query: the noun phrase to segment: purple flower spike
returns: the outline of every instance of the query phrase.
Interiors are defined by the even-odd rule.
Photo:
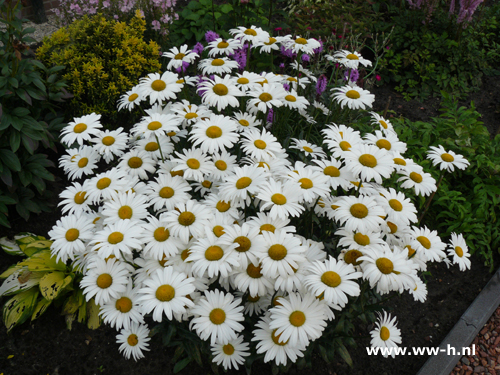
[[[204,46],[200,43],[198,42],[193,48],[193,52],[195,52],[199,55],[201,56],[202,53],[204,49]]]
[[[219,36],[216,32],[212,31],[207,31],[207,33],[205,35],[205,39],[207,43],[213,42],[214,41],[219,38]]]
[[[323,73],[318,79],[316,85],[316,91],[318,96],[322,95],[322,93],[326,90],[327,84],[327,78]]]

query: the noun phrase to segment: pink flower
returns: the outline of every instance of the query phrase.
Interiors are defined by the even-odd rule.
[[[159,21],[157,20],[153,20],[152,22],[152,26],[153,30],[159,30],[161,29],[161,25]]]
[[[381,80],[381,76],[377,74],[375,77],[377,81],[380,81]]]
[[[281,31],[283,29],[280,27],[278,27],[273,30],[277,31]]]

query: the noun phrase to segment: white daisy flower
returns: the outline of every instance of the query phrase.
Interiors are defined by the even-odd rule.
[[[171,132],[178,132],[179,130],[180,120],[173,114],[154,113],[149,116],[146,116],[142,118],[141,122],[137,123],[132,130],[132,134],[136,136],[142,136],[148,140],[167,135]]]
[[[311,294],[302,295],[298,293],[290,293],[287,298],[280,298],[279,305],[270,309],[271,315],[270,314],[271,321],[269,325],[270,329],[276,329],[276,335],[280,335],[279,342],[284,343],[289,342],[290,346],[305,347],[311,342],[320,337],[327,324],[325,310],[325,306]]]
[[[247,223],[243,223],[241,226],[236,224],[234,225],[229,225],[224,228],[224,234],[220,237],[221,241],[225,241],[228,243],[232,243],[236,244],[235,251],[241,268],[247,268],[248,264],[252,263],[255,267],[259,264],[258,257],[259,252],[265,247],[265,239],[259,234],[260,230],[257,228],[252,226]]]
[[[288,174],[287,178],[298,183],[301,189],[301,193],[300,202],[313,203],[319,198],[323,198],[329,195],[330,192],[328,180],[327,176],[313,168],[310,168],[303,163],[297,162],[293,168],[295,169]]]
[[[78,118],[74,118],[74,121],[69,122],[67,126],[61,131],[61,142],[69,146],[76,142],[81,146],[83,145],[84,141],[90,141],[92,136],[97,135],[102,127],[100,123],[101,115],[93,113],[92,114],[83,116]]]
[[[130,176],[136,176],[143,180],[148,180],[148,173],[154,173],[156,170],[155,166],[156,164],[154,160],[150,157],[146,151],[138,150],[131,150],[122,156],[117,168],[125,173]]]
[[[434,178],[429,173],[423,172],[423,168],[420,167],[412,169],[408,169],[400,172],[404,175],[398,179],[397,182],[401,182],[401,188],[405,188],[414,189],[417,195],[427,196],[436,191],[437,189],[436,182]]]
[[[241,143],[242,145],[242,150],[250,157],[264,161],[268,161],[276,157],[284,151],[281,145],[273,134],[264,129],[260,130],[254,128],[250,128],[242,133]]]
[[[88,245],[93,247],[91,249],[97,251],[100,257],[104,259],[112,255],[119,259],[123,259],[123,257],[132,254],[132,250],[137,249],[141,249],[143,244],[141,237],[142,237],[142,226],[138,221],[123,220],[108,225],[96,233]]]
[[[428,292],[426,284],[417,276],[414,275],[415,286],[413,289],[409,287],[409,292],[413,297],[415,301],[424,302],[426,301]]]
[[[228,201],[222,200],[219,194],[211,193],[201,202],[212,209],[212,210],[216,210],[219,214],[230,217],[233,220],[238,220],[241,215],[240,210],[239,212],[238,208],[242,207],[238,201],[232,202],[234,201]]]
[[[182,272],[176,272],[173,267],[167,267],[158,270],[142,283],[145,286],[138,291],[139,296],[138,301],[142,304],[142,309],[145,314],[152,312],[152,319],[157,322],[162,322],[164,313],[169,320],[173,320],[173,314],[186,312],[186,307],[193,307],[194,303],[186,296],[195,291],[194,278],[188,276]]]
[[[327,181],[331,188],[335,190],[339,187],[347,191],[350,187],[350,181],[354,180],[354,175],[346,168],[342,167],[342,162],[332,157],[329,159],[317,159],[311,160],[319,166],[312,166],[310,167],[319,170],[327,177]]]
[[[72,162],[67,164],[64,169],[67,174],[70,180],[81,178],[84,174],[86,176],[94,174],[94,170],[97,168],[97,164],[100,158],[100,156],[92,147],[88,146],[83,146],[78,149],[76,154],[72,158]]]
[[[411,200],[405,196],[403,192],[397,192],[394,188],[390,188],[387,190],[382,190],[378,199],[379,204],[383,207],[388,216],[388,220],[397,223],[403,223],[408,226],[412,222],[417,222],[417,210]]]
[[[282,37],[273,37],[269,36],[266,42],[265,39],[255,46],[259,48],[260,48],[260,53],[264,52],[269,54],[273,51],[278,51],[280,50],[280,46],[281,42],[285,39]]]
[[[104,202],[102,214],[104,217],[104,224],[112,224],[123,220],[140,221],[148,216],[148,210],[147,197],[143,195],[135,193],[129,190],[127,193],[118,193],[110,200]]]
[[[383,217],[386,215],[383,209],[379,206],[374,198],[367,196],[362,196],[358,197],[352,196],[344,196],[335,203],[339,207],[334,211],[335,219],[345,226],[347,230],[366,232],[364,231],[378,231],[379,226],[384,222]]]
[[[163,157],[163,159],[168,158],[174,149],[174,145],[168,137],[162,137],[158,138],[158,142],[155,138],[149,140],[144,138],[137,140],[132,150],[145,151],[150,158],[155,162],[161,161]]]
[[[396,133],[387,132],[389,133],[384,133],[376,129],[375,134],[366,134],[365,139],[368,144],[372,144],[376,145],[379,149],[384,149],[392,153],[397,152],[401,154],[405,153],[407,149],[406,143],[400,141]]]
[[[167,71],[162,74],[156,73],[149,73],[148,76],[140,79],[138,87],[138,91],[139,95],[146,98],[149,97],[150,105],[152,105],[156,102],[160,104],[169,99],[176,99],[176,94],[182,90],[182,83],[177,82],[179,78],[177,74]]]
[[[337,62],[341,64],[346,68],[351,69],[358,69],[359,65],[360,64],[366,67],[372,65],[371,61],[363,58],[359,52],[355,51],[352,52],[347,50],[343,50],[335,52],[333,56],[325,56],[328,60]]]
[[[227,57],[218,57],[216,58],[210,58],[202,59],[198,65],[198,69],[205,75],[210,75],[215,74],[219,75],[231,73],[233,69],[237,69],[239,66],[237,62],[233,60],[231,60]]]
[[[77,213],[61,217],[61,220],[58,220],[56,224],[48,233],[49,238],[54,241],[51,246],[51,254],[56,257],[56,262],[63,261],[65,264],[68,259],[74,260],[76,253],[83,253],[85,250],[86,244],[93,236],[94,225],[90,217],[82,213]]]
[[[184,149],[182,154],[176,151],[175,153],[178,157],[171,156],[171,161],[179,164],[171,170],[174,171],[183,171],[183,177],[187,180],[194,180],[202,183],[205,179],[205,176],[210,174],[214,167],[210,161],[210,156],[205,153],[200,149],[194,148],[189,149]]]
[[[417,251],[417,252],[421,252],[425,255],[425,259],[431,261],[439,262],[446,257],[446,253],[444,252],[446,249],[446,245],[441,239],[436,230],[432,231],[425,226],[421,228],[416,227],[412,227],[410,234],[414,239],[412,243],[411,242],[411,247]]]
[[[257,198],[263,201],[263,202],[260,208],[262,212],[270,209],[269,216],[272,218],[278,218],[285,220],[290,216],[299,217],[304,210],[303,206],[299,204],[302,194],[301,189],[299,184],[291,180],[283,182],[274,180],[272,177],[266,183],[262,185]]]
[[[265,171],[264,171],[256,166],[244,166],[235,168],[234,174],[226,178],[226,180],[220,186],[220,194],[223,199],[231,201],[240,199],[241,200],[245,200],[248,198],[247,194],[254,195],[259,192],[262,185],[265,181]]]
[[[352,264],[348,264],[343,261],[338,261],[330,255],[329,259],[322,262],[318,260],[309,266],[310,275],[305,276],[304,285],[317,297],[322,296],[326,302],[344,307],[348,302],[348,296],[357,297],[360,293],[360,285],[353,280],[363,277],[361,272],[356,272]]]
[[[114,157],[119,157],[123,155],[125,150],[127,147],[128,135],[122,130],[124,129],[120,127],[115,130],[106,130],[98,132],[91,140],[92,143],[94,143],[93,147],[102,157],[108,163],[114,159]]]
[[[140,105],[140,103],[145,100],[144,99],[140,94],[138,88],[138,86],[134,86],[133,88],[122,95],[118,101],[118,111],[122,110],[124,108],[128,109],[130,112],[135,106]]]
[[[394,348],[398,346],[397,344],[401,344],[401,331],[396,326],[396,317],[391,319],[391,315],[384,311],[384,315],[379,313],[379,316],[374,329],[370,333],[372,337],[370,344],[372,347],[389,348]],[[395,359],[395,352],[391,350],[391,356]],[[381,353],[386,357],[389,355],[386,351]]]
[[[328,128],[321,131],[325,136],[324,142],[332,152],[334,157],[337,158],[341,157],[344,158],[351,149],[354,145],[354,147],[363,142],[359,131],[353,129],[344,125],[328,125]]]
[[[148,182],[146,194],[149,196],[149,204],[153,206],[153,209],[157,212],[163,209],[167,211],[173,210],[176,205],[187,202],[192,196],[188,193],[191,189],[188,183],[181,177],[163,173],[159,173],[155,180],[155,182],[151,181]]]
[[[391,122],[378,114],[374,112],[369,112],[372,117],[373,121],[372,120],[372,125],[380,127],[379,128],[379,130],[381,130],[385,133],[394,133],[395,131],[393,126]]]
[[[87,303],[93,296],[95,299],[95,304],[102,305],[108,303],[112,298],[117,299],[121,296],[119,295],[127,290],[127,286],[130,282],[130,273],[125,265],[115,259],[110,259],[106,261],[100,258],[95,258],[94,263],[94,267],[90,268],[84,276],[80,283],[80,286],[83,290]]]
[[[262,81],[262,76],[256,73],[247,71],[246,70],[241,73],[237,73],[234,77],[236,87],[242,91],[242,92],[246,92],[260,86],[260,82]]]
[[[117,343],[120,344],[119,351],[123,353],[126,359],[130,359],[131,354],[135,361],[144,357],[143,351],[149,351],[148,343],[151,339],[149,336],[149,329],[145,325],[134,323],[132,323],[130,329],[122,329],[117,336]]]
[[[219,153],[215,153],[211,155],[211,159],[215,168],[214,167],[211,174],[214,178],[214,179],[222,181],[233,173],[235,168],[237,165],[237,157],[225,150],[223,150]]]
[[[282,100],[284,105],[286,107],[300,111],[305,111],[310,103],[309,102],[304,96],[299,96],[295,89],[291,89],[284,97]]]
[[[201,150],[212,154],[223,151],[223,150],[232,148],[239,138],[235,121],[228,117],[220,115],[211,114],[209,118],[198,121],[193,126],[190,132],[190,139],[193,147],[199,146]]]
[[[314,49],[320,48],[321,44],[317,40],[313,38],[307,39],[300,36],[298,36],[293,40],[292,39],[291,43],[287,43],[287,47],[292,50],[296,53],[302,52],[311,55],[314,53]]]
[[[226,40],[221,38],[217,38],[217,39],[213,41],[208,44],[209,51],[208,55],[211,57],[218,55],[224,55],[229,56],[234,54],[236,50],[241,49],[242,45],[241,41],[237,39],[228,39]]]
[[[243,336],[239,335],[235,340],[231,340],[225,345],[217,343],[211,347],[212,354],[214,357],[212,361],[218,365],[222,364],[225,370],[234,368],[239,371],[239,365],[243,365],[245,361],[245,357],[250,355],[248,343],[243,342]]]
[[[277,365],[286,365],[289,358],[294,364],[298,357],[302,357],[304,356],[303,352],[307,346],[298,341],[296,345],[290,345],[289,340],[283,341],[280,334],[276,334],[277,329],[271,329],[270,327],[271,319],[269,314],[264,316],[263,316],[255,326],[258,328],[253,331],[253,336],[252,341],[258,341],[256,345],[257,353],[260,354],[265,354],[264,359],[264,363],[274,360]]]
[[[99,314],[103,320],[103,322],[118,330],[122,328],[129,329],[133,323],[140,324],[144,324],[144,319],[138,301],[137,289],[132,289],[132,283],[129,283],[125,292],[119,294],[118,298],[113,298],[108,303],[101,305]]]
[[[288,233],[295,233],[297,229],[293,226],[288,226],[290,219],[282,219],[277,217],[273,219],[268,213],[258,212],[257,215],[249,218],[248,223],[259,228],[261,234],[265,231],[274,233],[277,229]]]
[[[439,147],[431,146],[428,152],[427,158],[431,160],[434,166],[440,165],[440,170],[446,170],[449,172],[453,172],[456,168],[464,170],[468,167],[470,163],[461,155],[457,154],[452,151],[446,151],[441,144]]]
[[[290,148],[297,149],[305,153],[306,156],[311,156],[313,160],[314,159],[325,158],[326,156],[325,152],[322,149],[322,148],[318,146],[308,142],[305,140],[301,140],[294,138],[292,138],[293,145],[290,146]]]
[[[183,62],[191,63],[200,56],[197,53],[187,49],[189,47],[185,44],[180,47],[180,50],[176,47],[171,48],[168,52],[163,53],[162,57],[166,57],[171,59],[167,65],[167,69],[172,70],[183,66]]]
[[[283,101],[287,93],[280,84],[263,84],[262,86],[258,86],[253,89],[248,91],[247,95],[254,98],[247,101],[247,107],[253,111],[260,111],[266,113],[270,109],[274,107],[279,107],[283,106]]]
[[[339,246],[342,246],[348,249],[355,249],[362,250],[369,247],[374,246],[379,246],[384,244],[384,241],[381,237],[381,231],[364,231],[366,232],[354,231],[348,230],[342,227],[338,229],[335,233],[335,235],[341,236],[338,243]]]
[[[383,178],[389,178],[393,171],[393,161],[391,156],[385,149],[380,149],[374,145],[359,144],[349,150],[345,155],[346,167],[351,170],[355,176],[359,176],[364,183],[373,180],[381,185]]]
[[[83,185],[77,182],[73,182],[73,184],[62,191],[58,196],[62,199],[57,206],[62,206],[62,213],[65,214],[67,213],[71,215],[77,213],[88,212],[91,210],[87,200],[88,196],[86,190],[88,185],[85,181]]]
[[[468,259],[470,255],[468,247],[464,239],[462,234],[457,235],[456,233],[451,233],[451,240],[449,245],[448,254],[451,257],[453,257],[453,263],[458,264],[461,271],[464,271],[471,268],[471,261]]]
[[[176,119],[180,122],[182,122],[182,125],[184,128],[196,122],[202,118],[207,117],[212,113],[209,108],[204,105],[198,105],[191,103],[184,99],[180,102],[177,102],[172,105],[171,109]]]
[[[361,88],[354,84],[338,87],[332,89],[333,94],[332,95],[334,100],[338,101],[342,109],[347,105],[351,109],[366,109],[367,107],[371,107],[376,97],[368,91]]]
[[[263,41],[267,41],[269,37],[269,33],[263,30],[262,28],[253,25],[249,28],[245,28],[247,27],[240,26],[235,29],[232,29],[228,32],[243,43],[248,42],[255,46],[259,44]]]
[[[232,107],[239,107],[239,102],[237,97],[244,95],[235,85],[232,78],[228,73],[222,78],[215,75],[213,80],[208,78],[198,86],[198,92],[202,92],[202,102],[210,107],[217,107],[218,112],[230,105]]]
[[[169,258],[178,254],[180,250],[184,248],[184,244],[177,238],[170,235],[170,232],[163,222],[153,216],[148,216],[148,223],[143,225],[142,239],[145,244],[142,253],[146,256],[150,256],[159,260],[161,260],[165,257]]]
[[[248,292],[251,297],[260,296],[264,296],[270,293],[274,292],[274,285],[270,278],[265,277],[262,273],[262,265],[255,266],[250,261],[246,267],[246,268],[238,269],[233,275],[233,282],[237,289],[244,293]]]
[[[189,325],[190,329],[194,329],[198,335],[203,340],[210,339],[212,346],[217,342],[223,345],[227,344],[238,337],[237,333],[241,332],[245,327],[239,323],[245,320],[242,312],[244,307],[240,305],[242,299],[234,299],[233,295],[229,293],[225,294],[217,289],[213,291],[205,291],[204,296],[199,300],[197,305],[191,310],[195,316],[191,321]]]

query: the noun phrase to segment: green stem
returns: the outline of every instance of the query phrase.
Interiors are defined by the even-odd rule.
[[[421,225],[424,217],[429,208],[432,201],[443,179],[444,175],[445,172],[443,171],[442,170],[441,175],[436,186],[436,189],[432,194],[428,200],[425,206],[424,211],[419,219],[419,226]]]

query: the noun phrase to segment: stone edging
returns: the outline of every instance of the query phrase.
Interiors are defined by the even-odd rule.
[[[430,357],[416,375],[449,375],[456,365],[462,356],[461,351],[463,347],[469,347],[479,332],[500,304],[500,267],[480,293],[441,343],[439,349],[445,349],[438,354]],[[447,354],[449,347],[454,348],[457,354],[451,355]]]

